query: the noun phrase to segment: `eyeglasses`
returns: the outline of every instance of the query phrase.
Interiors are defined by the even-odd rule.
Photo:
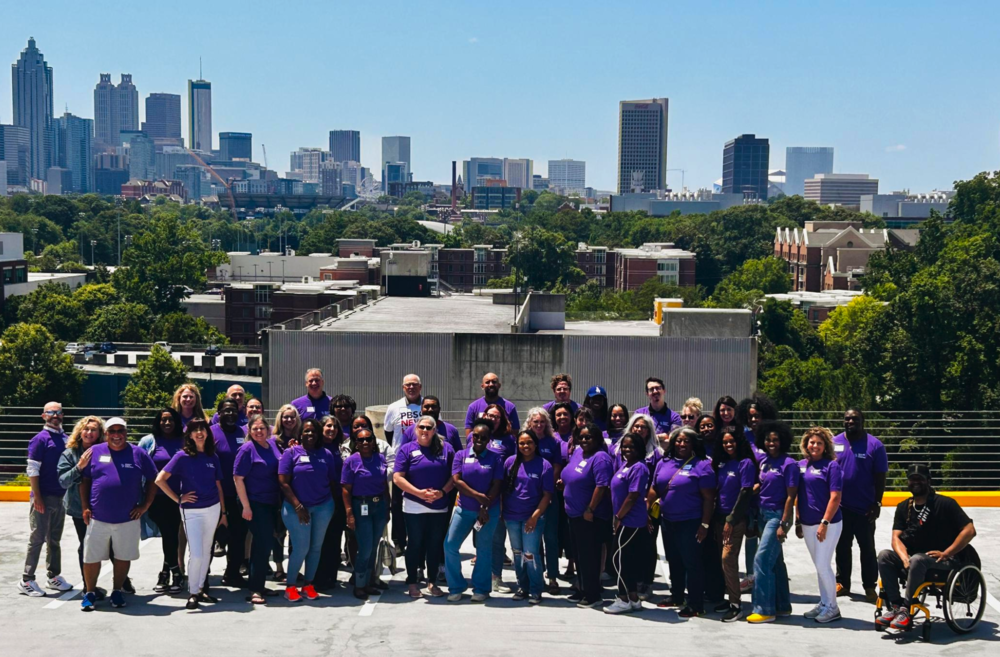
[[[663,387],[659,386],[653,386],[646,389],[648,393],[658,392],[663,390]]]
[[[370,437],[360,437],[356,438],[356,443],[360,443],[375,442],[375,441],[374,437],[368,436]]]
[[[50,410],[48,411],[44,411],[44,414],[48,416],[63,416],[65,413],[61,410],[55,411],[57,410]]]

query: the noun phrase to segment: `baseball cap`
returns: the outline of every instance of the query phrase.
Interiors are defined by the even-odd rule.
[[[910,464],[907,469],[907,478],[917,476],[922,477],[929,481],[931,480],[931,474],[929,466],[925,464]]]
[[[593,386],[588,389],[586,397],[602,396],[607,397],[607,393],[606,389],[600,386]]]
[[[122,418],[118,417],[111,417],[105,424],[105,430],[109,429],[116,426],[120,426],[123,428],[127,428],[126,422]]]

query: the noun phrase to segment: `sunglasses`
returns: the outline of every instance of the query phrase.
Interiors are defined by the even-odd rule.
[[[419,425],[418,424],[417,429],[426,431],[435,430],[436,428],[435,426],[427,425]]]
[[[693,419],[697,416],[693,415],[687,414],[683,414],[679,416],[683,419]]]
[[[368,437],[359,437],[356,439],[356,443],[358,443],[375,442],[375,438],[370,436]]]
[[[58,411],[53,411],[49,410],[51,411],[44,411],[44,414],[50,416],[63,416],[64,412],[60,410]]]

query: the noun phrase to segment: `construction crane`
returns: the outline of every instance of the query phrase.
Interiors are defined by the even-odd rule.
[[[266,152],[266,146],[262,143],[261,145],[263,153],[263,157],[264,161],[265,169],[268,169],[267,155]]]

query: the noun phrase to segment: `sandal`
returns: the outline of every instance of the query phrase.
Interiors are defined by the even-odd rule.
[[[188,598],[186,605],[186,609],[191,610],[199,608],[199,596],[193,595]]]
[[[428,587],[427,592],[433,597],[442,597],[446,595],[444,591],[435,585],[431,585],[433,586]]]
[[[208,593],[204,591],[198,594],[198,600],[201,602],[214,603],[218,603],[219,601],[218,599],[212,596]]]
[[[415,599],[419,599],[424,597],[422,592],[420,590],[416,585],[411,585],[409,589],[408,594],[411,598]]]
[[[267,604],[266,598],[262,594],[258,593],[254,593],[249,596],[245,597],[247,601],[254,605],[262,605]]]

